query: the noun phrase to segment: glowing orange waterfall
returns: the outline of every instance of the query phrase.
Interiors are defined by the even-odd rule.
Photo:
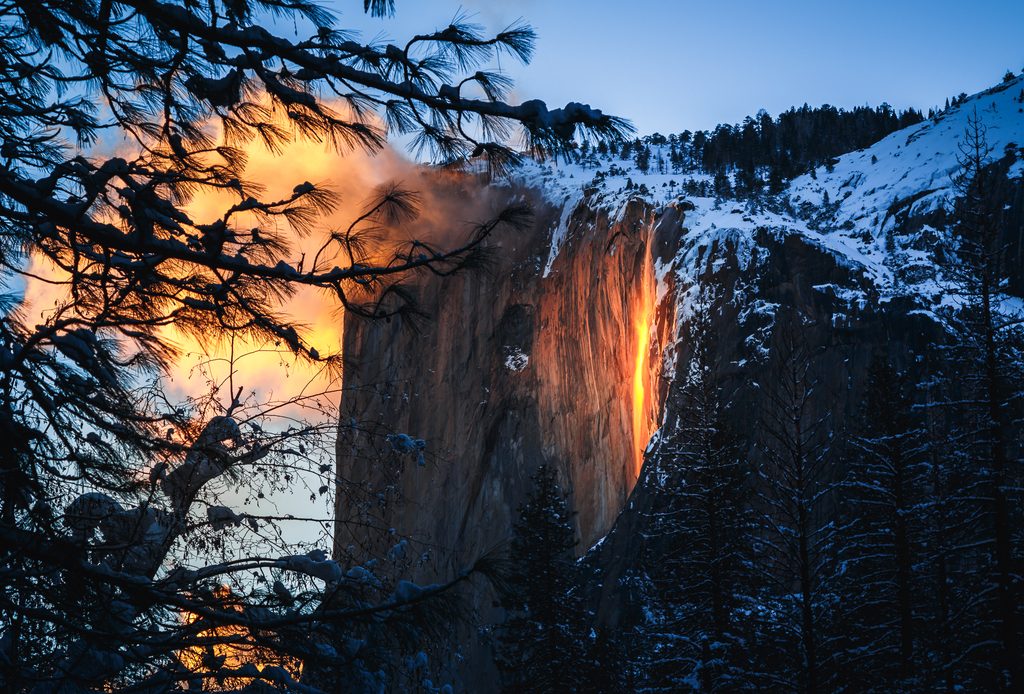
[[[644,291],[639,307],[639,315],[634,322],[635,350],[632,390],[632,422],[635,457],[634,476],[638,478],[643,461],[643,454],[654,428],[653,397],[649,356],[651,345],[651,334],[653,319],[652,301],[649,292]]]

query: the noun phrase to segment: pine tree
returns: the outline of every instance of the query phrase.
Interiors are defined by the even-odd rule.
[[[792,633],[798,641],[798,651],[783,658],[770,654],[761,657],[776,660],[777,676],[787,682],[787,687],[811,694],[822,691],[822,647],[827,611],[833,598],[829,591],[829,577],[834,574],[834,525],[826,520],[835,503],[831,472],[833,431],[828,408],[823,406],[821,386],[812,369],[812,360],[802,336],[807,327],[801,314],[777,315],[770,391],[766,395],[760,425],[760,500],[765,530],[759,564],[764,575],[773,586],[782,630]]]
[[[456,238],[418,253],[419,195],[384,180],[368,200],[341,207],[337,190],[278,171],[272,195],[246,165],[252,146],[275,158],[294,142],[324,147],[324,156],[380,152],[390,136],[406,135],[424,159],[451,164],[473,158],[497,175],[521,159],[522,134],[533,152],[567,156],[578,139],[617,141],[632,131],[626,122],[577,103],[556,112],[537,100],[502,101],[511,82],[488,68],[533,55],[535,33],[519,21],[493,37],[460,16],[442,31],[421,33],[398,45],[359,42],[333,9],[319,0],[8,0],[0,11],[0,199],[0,574],[0,691],[193,691],[221,676],[222,655],[189,671],[181,656],[226,646],[236,653],[271,649],[290,661],[332,671],[332,681],[355,691],[365,676],[384,686],[407,648],[418,648],[445,623],[448,590],[488,570],[486,558],[451,581],[393,591],[370,573],[354,581],[320,548],[321,510],[309,510],[310,533],[281,531],[266,495],[319,487],[311,502],[354,485],[333,481],[323,400],[337,382],[343,355],[308,327],[311,307],[287,301],[298,291],[315,291],[350,315],[382,320],[422,315],[405,284],[423,269],[447,276],[477,267],[493,233],[526,227],[532,215],[520,201],[509,202]],[[283,396],[237,374],[237,360],[268,350],[325,381]],[[170,375],[188,361],[181,345],[193,342],[212,351],[197,366],[197,389],[172,387]],[[300,688],[286,668],[249,665],[252,687]],[[395,0],[363,0],[363,11],[376,18],[394,14]],[[410,231],[393,244],[366,243],[383,226]],[[380,670],[362,670],[369,652],[389,654]],[[18,305],[46,286],[47,306]],[[244,588],[226,599],[209,588],[222,584]],[[459,94],[471,82],[485,92],[485,100]],[[227,344],[231,355],[212,367]]]
[[[833,631],[834,649],[837,653],[833,676],[837,684],[854,687],[859,691],[919,690],[915,677],[920,659],[918,644],[923,614],[922,599],[928,592],[916,567],[923,559],[928,495],[926,431],[914,412],[906,375],[896,373],[884,355],[877,355],[870,369],[865,403],[858,432],[852,438],[852,460],[848,474],[842,485],[843,497],[835,589],[844,597],[838,606],[839,616]]]
[[[588,694],[621,694],[625,692],[633,691],[628,671],[629,655],[625,647],[626,643],[617,633],[607,627],[595,627],[584,640],[583,649],[583,659],[579,666],[578,691]]]
[[[645,641],[649,650],[647,686],[675,692],[687,687],[716,691],[737,689],[752,682],[744,646],[753,626],[749,587],[751,556],[750,470],[736,435],[727,427],[726,405],[719,384],[715,360],[714,320],[721,307],[721,295],[706,287],[698,291],[685,332],[684,343],[694,346],[686,378],[672,396],[677,419],[666,426],[653,462],[650,484],[658,498],[648,534],[652,555],[646,562],[658,619],[646,627]]]
[[[638,142],[635,146],[635,155],[634,162],[640,172],[645,174],[650,171],[652,151],[648,145],[641,144]]]
[[[732,186],[728,175],[723,171],[719,171],[715,174],[713,183],[715,196],[719,198],[727,198],[732,196]]]
[[[526,503],[520,507],[519,520],[515,523],[510,555],[513,568],[502,604],[509,615],[501,630],[497,662],[503,678],[503,690],[511,692],[564,692],[577,690],[582,655],[583,630],[581,626],[583,613],[577,590],[577,573],[574,558],[575,534],[567,499],[559,487],[555,469],[542,464],[531,478],[534,486]]]
[[[1020,328],[1023,317],[1003,304],[1006,282],[1003,205],[998,194],[999,180],[989,159],[991,152],[981,120],[975,112],[969,119],[965,137],[960,146],[960,173],[956,181],[958,198],[954,206],[954,229],[957,246],[955,261],[949,272],[961,303],[952,319],[956,323],[952,356],[957,365],[963,397],[963,438],[975,463],[974,471],[983,486],[981,529],[989,548],[988,562],[994,597],[992,608],[999,645],[996,686],[1012,691],[1024,685],[1024,665],[1021,656],[1021,480],[1019,406],[1024,395],[1022,365],[1024,350]]]

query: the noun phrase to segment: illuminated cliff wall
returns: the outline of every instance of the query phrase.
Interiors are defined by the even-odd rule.
[[[503,189],[494,196],[529,195],[537,215],[532,230],[498,239],[494,268],[445,280],[423,279],[416,288],[429,318],[416,333],[398,324],[347,318],[344,333],[345,367],[337,468],[344,485],[338,498],[336,552],[343,559],[386,550],[396,537],[409,537],[425,558],[418,572],[421,577],[449,575],[507,539],[518,507],[529,491],[529,475],[542,463],[554,464],[571,492],[583,551],[610,528],[635,483],[646,444],[654,430],[666,386],[660,376],[675,307],[657,305],[656,258],[673,254],[658,237],[650,207],[634,201],[614,214],[582,204],[560,209],[530,192]],[[423,464],[390,450],[385,436],[398,431],[426,441]],[[563,245],[548,265],[550,238],[558,226]]]

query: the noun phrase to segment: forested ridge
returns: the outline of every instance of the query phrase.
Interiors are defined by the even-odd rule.
[[[597,145],[594,153],[613,159],[632,160],[641,172],[682,173],[700,171],[713,175],[731,174],[738,192],[780,192],[784,182],[832,161],[836,156],[872,145],[891,133],[923,121],[923,115],[915,109],[897,111],[887,104],[874,108],[863,106],[848,110],[826,105],[813,108],[805,104],[799,108],[793,107],[774,118],[764,110],[736,125],[721,124],[708,131],[685,131],[665,136],[657,133],[623,143],[613,151],[606,145]],[[583,146],[579,153],[585,159],[590,152],[589,146]],[[658,148],[655,156],[652,147]]]

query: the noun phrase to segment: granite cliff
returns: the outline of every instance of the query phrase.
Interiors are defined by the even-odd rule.
[[[737,429],[752,435],[783,325],[795,326],[808,346],[815,378],[833,395],[828,405],[835,430],[841,432],[861,408],[868,362],[881,355],[902,368],[915,369],[912,356],[942,335],[944,307],[950,305],[940,261],[957,141],[969,113],[980,113],[1011,181],[1022,181],[1024,118],[1016,98],[1020,80],[977,95],[939,117],[908,128],[792,181],[782,195],[738,200],[680,194],[679,174],[644,172],[594,157],[569,164],[530,164],[511,184],[490,189],[497,200],[527,196],[536,213],[529,231],[497,240],[492,270],[416,285],[422,305],[432,317],[417,334],[397,324],[346,319],[344,342],[346,359],[337,470],[352,492],[339,495],[336,554],[343,558],[388,551],[398,535],[418,547],[412,573],[423,580],[449,575],[505,542],[533,470],[544,461],[555,465],[571,494],[595,618],[606,625],[628,624],[641,618],[627,578],[636,570],[654,497],[646,491],[654,471],[642,463],[658,449],[658,429],[673,419],[673,383],[682,381],[690,359],[688,319],[697,286],[714,286],[721,290],[715,306],[716,376],[730,399]],[[398,431],[424,441],[422,465],[388,453],[386,434]],[[462,683],[477,682],[486,662],[486,647],[471,648]],[[490,605],[481,593],[476,606],[485,614]]]
[[[582,548],[608,532],[634,485],[667,385],[661,369],[674,333],[674,310],[670,292],[657,290],[656,266],[660,258],[671,257],[673,239],[661,232],[671,228],[644,201],[629,202],[616,217],[606,209],[580,205],[560,210],[534,193],[535,224],[528,231],[495,241],[495,267],[445,280],[425,279],[417,286],[420,306],[432,317],[416,332],[400,324],[349,319],[346,324],[343,420],[357,422],[358,427],[344,429],[338,445],[340,477],[356,482],[369,501],[351,503],[352,497],[339,496],[338,553],[351,543],[361,544],[384,528],[435,550],[430,571],[454,571],[505,540],[533,470],[544,461],[556,466],[572,490]],[[378,464],[374,451],[386,432],[402,432],[425,441],[423,465],[406,465],[401,474]],[[565,246],[545,273],[541,268],[550,248],[552,227],[568,228]]]

